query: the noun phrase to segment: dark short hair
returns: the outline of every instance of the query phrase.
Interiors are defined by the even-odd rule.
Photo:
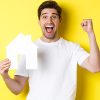
[[[58,2],[56,2],[52,0],[53,1],[49,0],[51,1],[47,0],[49,1],[45,1],[39,6],[38,11],[38,19],[40,19],[41,13],[42,10],[46,8],[51,8],[56,9],[58,14],[59,18],[61,18],[61,14],[62,10],[61,7],[56,3]]]

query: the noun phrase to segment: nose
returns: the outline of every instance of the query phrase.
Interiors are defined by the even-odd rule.
[[[47,21],[48,23],[52,23],[52,18],[50,16]]]

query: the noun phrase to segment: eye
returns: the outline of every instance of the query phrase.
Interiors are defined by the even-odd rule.
[[[46,19],[48,17],[46,16],[42,16],[43,19]]]
[[[57,19],[59,17],[57,15],[53,15],[52,18],[53,19]]]

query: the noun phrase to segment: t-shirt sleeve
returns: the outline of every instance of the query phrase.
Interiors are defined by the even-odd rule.
[[[75,54],[77,61],[77,62],[81,67],[82,63],[87,59],[85,58],[88,58],[90,54],[81,47],[79,46],[81,45],[77,45],[77,48]]]
[[[25,56],[21,56],[19,59],[18,64],[18,68],[15,73],[14,75],[18,75],[26,77],[30,76],[28,74],[28,70],[26,70],[26,60]]]

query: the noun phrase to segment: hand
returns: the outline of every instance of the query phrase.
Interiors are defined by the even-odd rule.
[[[94,33],[93,26],[92,19],[84,19],[81,24],[82,27],[84,31],[88,33],[89,35]]]
[[[5,59],[1,61],[0,62],[0,74],[3,76],[7,76],[8,75],[8,71],[10,67],[11,63],[9,59]]]

